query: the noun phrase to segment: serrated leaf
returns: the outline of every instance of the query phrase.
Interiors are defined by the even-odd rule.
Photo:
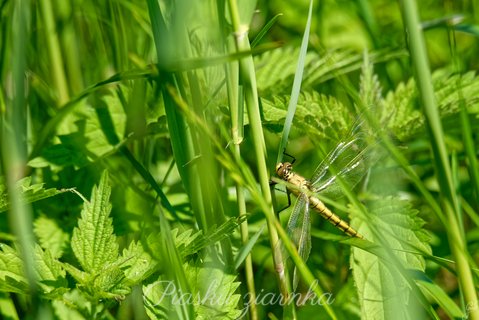
[[[403,270],[425,270],[425,262],[421,252],[431,253],[430,245],[425,241],[425,234],[422,229],[423,221],[417,217],[417,211],[412,209],[408,203],[394,198],[375,201],[370,208],[367,221],[359,222],[354,218],[351,224],[360,226],[358,231],[367,239],[375,244],[377,248],[367,251],[357,248],[352,248],[351,263],[364,319],[406,319],[413,316],[418,303],[412,297],[412,289],[406,275]]]
[[[26,278],[24,275],[23,263],[17,251],[11,247],[5,244],[0,244],[0,291],[22,293],[27,293],[29,290],[29,286]]]
[[[124,296],[130,293],[131,289],[130,287],[126,286],[125,279],[125,275],[118,265],[110,265],[103,269],[99,274],[89,278],[88,289],[89,293],[96,299],[115,299],[117,300],[124,299]]]
[[[293,122],[293,127],[300,131],[301,134],[308,134],[313,142],[328,140],[336,142],[342,137],[346,136],[350,126],[351,118],[348,109],[334,97],[330,97],[313,91],[314,92],[302,92],[299,97],[298,101],[297,108]],[[282,126],[286,113],[289,97],[285,96],[274,96],[272,101],[262,99],[264,118],[266,126]]]
[[[55,260],[49,251],[43,251],[40,246],[36,245],[34,250],[35,258],[35,265],[38,279],[43,293],[47,294],[50,298],[61,295],[65,291],[68,286],[66,279],[66,274],[59,261]]]
[[[137,284],[146,277],[154,270],[157,264],[151,257],[148,253],[144,251],[140,243],[132,242],[128,248],[123,251],[121,260],[126,261],[120,265],[124,268],[125,277],[133,284]]]
[[[16,183],[16,187],[15,192],[18,192],[22,194],[22,198],[25,203],[31,203],[51,197],[71,190],[65,189],[59,190],[54,188],[46,189],[43,187],[44,183],[35,184],[31,184],[31,177],[29,176],[20,180]],[[0,178],[0,212],[7,211],[9,207],[7,189],[3,182],[5,180]]]
[[[92,318],[93,315],[92,308],[93,310],[92,303],[86,299],[85,295],[83,295],[79,289],[74,289],[64,294],[61,300],[54,300],[52,304],[56,315],[59,319],[63,319],[82,320]],[[101,304],[95,304],[95,310],[100,313],[103,307]]]
[[[378,109],[378,106],[381,105],[383,100],[381,86],[377,76],[374,72],[373,64],[369,60],[369,56],[367,52],[365,52],[360,80],[360,96],[363,103],[364,107],[369,108],[373,108]]]
[[[417,87],[413,78],[411,78],[405,83],[401,83],[396,86],[395,90],[387,94],[383,104],[382,121],[401,140],[407,140],[421,132],[425,133],[424,122],[424,117],[421,111]],[[449,71],[439,70],[432,74],[433,84],[440,114],[443,121],[450,119],[454,122],[454,117],[458,116],[460,103],[464,103],[469,114],[477,116],[479,113],[479,100],[477,97],[477,91],[479,88],[479,79],[474,72],[470,72],[463,74],[456,74],[452,75]],[[443,126],[449,130],[455,130],[457,126]],[[472,123],[476,128],[479,124],[477,120]]]
[[[184,240],[180,243],[186,243],[184,249],[182,248],[180,252],[183,257],[197,252],[208,246],[212,245],[231,235],[236,229],[241,221],[235,218],[231,218],[218,227],[214,225],[210,227],[207,234],[203,235],[200,233],[194,234],[186,241]],[[176,244],[176,238],[175,241]]]
[[[208,233],[204,236],[202,230],[195,232],[191,229],[185,231],[179,234],[178,229],[171,230],[175,245],[182,258],[198,252],[206,247],[214,244],[232,234],[236,229],[241,221],[235,218],[231,218],[218,227],[214,226],[209,227]],[[147,238],[146,242],[150,252],[153,254],[160,252],[159,246],[162,245],[158,240],[156,234],[150,234]],[[158,259],[160,257],[156,256],[154,257]]]
[[[69,235],[60,228],[55,220],[42,215],[34,221],[34,232],[39,241],[40,244],[43,249],[48,249],[51,254],[56,258],[60,257],[67,245],[69,239]]]
[[[113,229],[112,220],[109,216],[111,209],[111,205],[109,201],[111,190],[108,181],[108,174],[105,170],[98,186],[94,186],[92,191],[91,202],[85,203],[81,215],[78,226],[74,229],[71,244],[74,253],[84,271],[91,273],[96,273],[101,271],[105,266],[114,262],[118,257],[118,245],[116,237],[113,233]]]
[[[185,294],[175,288],[173,282],[167,281],[157,281],[143,288],[147,313],[152,319],[169,319],[176,315],[171,313],[174,309],[176,304],[193,303],[196,319],[236,319],[240,316],[242,311],[237,308],[240,297],[240,294],[235,293],[240,283],[235,281],[235,276],[224,273],[222,270],[209,267],[200,267],[185,265],[184,267],[191,289],[191,294]]]

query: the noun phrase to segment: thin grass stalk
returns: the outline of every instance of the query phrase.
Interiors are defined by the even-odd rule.
[[[423,35],[419,20],[419,15],[416,4],[413,0],[400,0],[402,7],[402,14],[409,37],[410,50],[413,63],[416,70],[416,78],[424,110],[429,133],[432,139],[432,148],[434,159],[434,164],[441,190],[441,205],[446,214],[447,220],[447,235],[452,253],[455,258],[457,265],[458,278],[465,302],[467,315],[470,319],[479,320],[479,308],[477,308],[477,301],[478,301],[473,278],[469,263],[469,256],[467,252],[467,245],[461,235],[459,223],[457,217],[458,200],[455,192],[450,165],[445,144],[441,121],[435,99]]]
[[[8,219],[11,229],[15,235],[19,245],[26,277],[31,291],[30,298],[34,315],[39,305],[39,298],[37,294],[36,275],[35,269],[33,228],[31,207],[25,203],[21,191],[17,187],[17,181],[25,176],[27,153],[26,119],[27,111],[25,76],[27,68],[26,59],[27,50],[25,41],[28,37],[28,26],[29,12],[28,1],[20,0],[15,3],[14,8],[11,44],[13,52],[12,73],[12,92],[11,103],[7,103],[5,118],[2,122],[2,133],[1,154],[6,176],[10,208],[8,212]]]
[[[42,14],[43,22],[45,23],[46,29],[45,37],[51,64],[49,64],[52,68],[52,74],[54,86],[58,97],[58,106],[61,106],[66,103],[69,99],[68,87],[65,73],[63,67],[63,59],[60,46],[60,42],[57,35],[55,23],[55,17],[52,6],[51,0],[40,0],[40,7]]]
[[[479,199],[479,164],[476,156],[477,152],[474,143],[473,138],[473,134],[467,110],[464,99],[462,97],[461,90],[457,90],[460,96],[459,104],[461,124],[462,136],[464,142],[466,155],[467,159],[469,172],[472,182],[473,187],[473,191],[476,195],[475,199]],[[479,206],[479,203],[476,200],[475,206],[477,210]],[[457,86],[457,88],[461,88],[460,82]]]
[[[245,263],[246,282],[249,294],[249,301],[247,301],[249,305],[250,311],[250,318],[253,320],[257,320],[258,318],[257,308],[256,301],[256,295],[254,277],[253,265],[251,253],[249,253],[246,258],[244,263]],[[236,185],[237,203],[240,218],[246,215],[246,206],[245,202],[244,191],[242,187],[237,182]],[[241,238],[243,245],[247,244],[249,239],[249,230],[246,218],[245,220],[240,226]],[[235,151],[238,156],[240,156],[240,148],[239,144],[235,144]]]
[[[235,153],[235,157],[240,158],[241,154],[240,145],[243,140],[243,132],[242,128],[243,124],[243,99],[239,97],[242,96],[238,93],[243,91],[239,89],[238,76],[238,63],[234,61],[225,65],[226,82],[231,118],[231,133],[234,145],[233,152]],[[256,301],[256,295],[254,278],[253,263],[250,252],[245,259],[245,275],[249,298],[250,318],[253,320],[258,320],[258,315]],[[238,213],[240,218],[246,215],[246,205],[245,201],[244,190],[240,184],[236,181],[235,186],[237,198]],[[249,231],[247,219],[244,219],[244,221],[240,226],[242,244],[247,245],[249,238]],[[224,8],[220,8],[218,12],[224,12]]]
[[[64,23],[60,37],[60,42],[62,47],[62,51],[64,59],[68,82],[69,90],[72,94],[78,93],[84,88],[82,67],[80,63],[82,59],[79,56],[79,47],[77,43],[78,37],[78,30],[75,29],[74,20],[69,19],[73,14],[74,5],[72,0],[64,1],[66,0],[55,0],[54,4],[57,12],[57,17]]]
[[[273,260],[281,293],[285,297],[289,296],[288,291],[288,286],[285,275],[282,255],[280,250],[278,234],[273,223],[274,219],[274,210],[272,206],[272,199],[269,184],[269,175],[266,164],[266,149],[259,110],[258,99],[254,67],[252,56],[239,60],[239,65],[240,77],[244,86],[245,100],[252,133],[260,185],[263,197],[268,206],[267,210],[264,213],[266,217],[268,226],[271,249],[273,250]],[[236,50],[241,51],[250,51],[247,33],[247,26],[241,24],[237,4],[235,0],[229,0],[228,3],[232,18],[235,37]]]
[[[242,107],[243,100],[239,98],[238,69],[238,65],[235,61],[226,66],[226,74],[228,93],[228,97],[230,105],[231,117],[231,130],[234,146],[233,152],[235,153],[235,157],[240,158],[241,156],[240,145],[243,139],[242,121],[243,117]],[[256,302],[256,295],[254,277],[253,264],[251,254],[250,252],[245,259],[245,277],[250,299],[249,303],[250,313],[250,318],[253,320],[257,320],[258,316]],[[246,215],[246,206],[243,186],[236,182],[235,186],[237,198],[238,213],[240,218]],[[244,221],[240,226],[241,238],[243,245],[247,244],[249,239],[249,231],[247,219],[244,219]]]

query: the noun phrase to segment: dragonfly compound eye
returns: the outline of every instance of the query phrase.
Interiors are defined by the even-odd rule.
[[[278,163],[276,167],[276,172],[279,177],[287,180],[288,177],[292,168],[291,164],[287,162],[285,163]]]

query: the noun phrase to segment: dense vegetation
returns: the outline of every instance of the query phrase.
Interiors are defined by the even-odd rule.
[[[478,285],[479,207],[479,112],[477,67],[479,7],[472,1],[299,1],[177,1],[5,0],[0,3],[0,313],[2,318],[77,319],[330,319],[479,319]],[[350,238],[313,212],[299,216],[300,233],[288,227],[288,218],[295,215],[295,198],[289,207],[286,189],[295,190],[275,174],[276,163],[295,160],[293,170],[310,179],[320,163],[324,169],[322,201],[363,235],[365,239]],[[312,234],[311,246],[307,245],[305,230]]]

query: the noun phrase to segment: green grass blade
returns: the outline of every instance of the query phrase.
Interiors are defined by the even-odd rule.
[[[279,147],[278,152],[277,159],[276,163],[282,162],[283,155],[285,151],[288,140],[289,134],[293,120],[296,109],[296,105],[299,97],[303,75],[305,63],[308,46],[312,15],[313,5],[313,0],[310,0],[307,23],[306,24],[304,32],[297,66],[294,78],[293,85],[289,102],[288,107],[286,118],[284,122],[283,130]]]
[[[411,56],[416,72],[416,76],[423,108],[429,133],[431,137],[431,145],[434,157],[434,164],[439,184],[441,188],[441,197],[442,207],[446,214],[447,218],[448,240],[453,254],[457,263],[459,280],[466,305],[477,304],[478,299],[469,263],[469,256],[466,244],[461,236],[460,227],[457,220],[458,201],[453,183],[452,174],[444,139],[444,134],[435,99],[423,35],[420,27],[418,11],[414,0],[401,0],[403,17],[409,35]],[[471,319],[479,320],[479,308],[474,308],[469,315]]]

